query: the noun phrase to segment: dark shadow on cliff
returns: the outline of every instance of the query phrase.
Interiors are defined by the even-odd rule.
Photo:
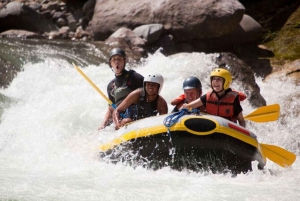
[[[249,15],[259,23],[263,28],[263,35],[262,42],[268,42],[265,40],[270,40],[273,38],[268,38],[268,35],[274,32],[281,30],[291,15],[293,13],[297,10],[300,5],[300,1],[298,0],[261,0],[239,0],[239,2],[243,4],[245,8],[245,14]]]
[[[221,46],[212,48],[208,48],[205,50],[197,49],[197,51],[202,52],[209,53],[226,52],[230,52],[237,56],[237,57],[245,62],[249,66],[250,66],[256,76],[262,77],[264,78],[268,75],[272,73],[273,66],[272,68],[271,64],[270,59],[271,58],[275,56],[273,52],[267,49],[261,48],[264,46],[260,46],[256,44],[258,43],[251,43],[247,44],[243,44],[230,47],[228,46],[224,47]]]
[[[274,53],[273,52],[266,49],[260,48],[259,46],[251,44],[247,44],[249,45],[238,46],[240,47],[235,47],[233,51],[232,51],[237,57],[241,59],[249,65],[254,72],[256,76],[262,77],[264,78],[268,75],[272,73],[272,68],[271,63],[269,58],[274,57]]]

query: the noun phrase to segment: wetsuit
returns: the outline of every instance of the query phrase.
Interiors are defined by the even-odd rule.
[[[118,76],[117,76],[112,80],[110,82],[107,87],[108,98],[117,106],[128,96],[128,94],[137,89],[143,87],[143,83],[144,77],[133,70],[124,70],[122,74]],[[125,114],[121,117],[125,118],[128,118],[129,112],[133,109],[134,104],[125,110]]]

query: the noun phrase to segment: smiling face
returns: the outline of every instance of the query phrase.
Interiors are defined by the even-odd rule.
[[[152,82],[145,82],[145,89],[148,95],[153,96],[151,95],[156,95],[158,94],[159,84]]]
[[[211,82],[211,86],[214,91],[218,93],[222,91],[223,91],[224,87],[223,89],[224,81],[224,79],[222,77],[214,76],[213,78],[212,76]]]
[[[185,89],[184,92],[186,101],[189,103],[195,100],[200,97],[198,90],[196,88],[192,88],[190,89]]]
[[[126,62],[125,58],[119,55],[114,55],[116,56],[112,56],[110,60],[110,64],[113,69],[114,73],[115,71],[115,74],[119,75],[117,74],[121,74],[124,69],[125,65],[125,60]]]

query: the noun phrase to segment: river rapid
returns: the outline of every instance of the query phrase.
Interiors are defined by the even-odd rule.
[[[280,201],[298,201],[300,197],[300,163],[298,158],[290,168],[283,168],[272,162],[268,161],[264,171],[255,169],[251,172],[234,176],[227,174],[213,174],[209,172],[195,173],[187,170],[180,172],[165,168],[157,171],[149,170],[139,167],[134,169],[130,166],[109,164],[98,159],[98,146],[122,134],[122,129],[115,131],[112,125],[101,131],[97,130],[103,119],[108,104],[97,92],[72,66],[71,62],[77,63],[88,77],[106,94],[107,83],[113,78],[114,74],[104,61],[107,59],[103,53],[92,45],[72,42],[53,42],[49,44],[43,41],[21,41],[1,40],[0,45],[0,53],[16,63],[21,69],[8,88],[0,90],[0,200],[29,201],[37,200],[54,201],[139,200],[201,200],[218,201],[222,200],[239,201],[273,200]],[[256,81],[261,89],[261,93],[269,105],[279,103],[281,107],[281,114],[279,120],[274,122],[262,123],[247,122],[247,128],[257,135],[259,142],[276,145],[293,152],[299,157],[300,122],[298,116],[293,112],[293,108],[299,107],[299,100],[293,100],[287,106],[286,101],[295,92],[299,93],[300,88],[289,81],[283,83],[274,78],[264,82],[257,76]],[[213,62],[218,54],[191,53],[180,57],[166,57],[158,51],[133,69],[142,74],[153,72],[160,72],[164,77],[165,81],[161,94],[168,103],[183,92],[181,88],[184,79],[191,75],[197,75],[202,82],[204,93],[209,89],[209,75],[212,68],[216,67]],[[246,99],[242,104],[244,116],[255,110]],[[237,90],[243,90],[240,86],[233,82],[232,87]],[[169,112],[173,108],[169,103]]]

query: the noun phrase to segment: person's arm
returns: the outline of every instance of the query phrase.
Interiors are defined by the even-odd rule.
[[[103,129],[107,126],[111,119],[113,111],[114,110],[112,106],[108,106],[108,108],[105,116],[103,121],[101,125],[98,129],[99,130]]]
[[[159,97],[157,106],[157,110],[159,114],[160,115],[167,114],[168,112],[168,107],[166,102],[165,99],[163,99],[160,95]]]
[[[190,103],[186,104],[188,103],[184,103],[180,109],[186,109],[190,110],[196,108],[197,108],[203,105],[203,103],[200,98],[199,98],[195,100]]]
[[[238,120],[239,125],[245,127],[246,125],[243,115],[243,114],[244,113],[240,112],[237,117],[237,122]]]
[[[130,93],[121,103],[114,111],[113,114],[113,121],[116,127],[116,129],[119,129],[121,126],[121,118],[120,113],[127,109],[129,106],[135,103],[139,100],[140,96],[140,93],[141,89],[136,89],[136,90]]]
[[[242,111],[243,111],[242,107],[240,103],[240,98],[241,97],[237,96],[234,101],[234,115],[236,118],[238,122],[238,124],[244,127],[246,126],[246,125],[243,115]]]
[[[178,106],[180,104],[182,104],[185,99],[185,94],[183,94],[174,99],[171,103],[171,105],[176,106],[174,105]]]

